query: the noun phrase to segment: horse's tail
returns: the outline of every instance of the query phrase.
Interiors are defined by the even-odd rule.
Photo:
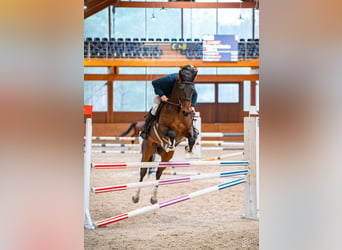
[[[135,122],[131,123],[131,124],[127,130],[120,135],[120,137],[124,137],[125,136],[136,126],[137,122]]]

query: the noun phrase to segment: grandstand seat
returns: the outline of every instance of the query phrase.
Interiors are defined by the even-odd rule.
[[[195,59],[201,59],[203,57],[203,53],[202,50],[196,50],[194,54]]]
[[[92,37],[88,37],[87,36],[86,41],[91,42],[92,41]]]
[[[194,54],[192,50],[187,50],[186,53],[186,58],[189,59],[193,59],[194,58]]]
[[[154,38],[148,38],[148,41],[154,41]]]
[[[160,38],[156,38],[156,41],[161,42],[163,40]]]
[[[180,38],[177,40],[181,42],[185,41],[184,38]]]
[[[119,41],[123,42],[125,40],[122,38],[117,38],[117,41]]]
[[[201,40],[198,38],[194,38],[195,43],[196,42],[200,42]]]
[[[177,38],[171,38],[171,41],[177,41]]]
[[[187,42],[191,42],[193,40],[191,38],[187,38],[186,40]]]
[[[110,41],[115,41],[115,38],[111,37],[113,38],[110,38]]]
[[[133,38],[133,41],[139,41],[139,38]]]
[[[108,41],[108,38],[107,37],[103,37],[102,40],[103,41]]]
[[[168,38],[164,38],[163,41],[165,42],[169,42],[171,40]]]
[[[146,41],[146,38],[140,38],[140,41]]]
[[[97,57],[98,49],[94,48],[92,49],[91,49],[90,53],[90,57],[93,58]]]
[[[87,47],[84,47],[84,57],[88,57],[89,51]]]

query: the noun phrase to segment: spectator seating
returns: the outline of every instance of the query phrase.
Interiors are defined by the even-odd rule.
[[[94,37],[86,37],[84,40],[84,57],[95,58],[159,58],[163,55],[163,51],[160,45],[164,43],[187,43],[187,49],[183,49],[179,50],[179,53],[189,59],[202,59],[202,48],[203,44],[202,39],[198,38],[139,38],[126,38],[118,37],[120,38]],[[259,57],[259,39],[250,39],[252,38],[244,39],[243,38],[239,40],[238,47],[238,52],[239,60],[254,59]]]

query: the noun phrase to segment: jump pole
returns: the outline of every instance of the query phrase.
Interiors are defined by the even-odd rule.
[[[99,221],[95,222],[94,225],[96,227],[100,227],[113,223],[123,220],[145,213],[155,210],[159,208],[163,208],[181,202],[215,191],[219,191],[236,185],[246,182],[244,178],[240,178],[232,181],[221,184],[211,187],[204,189],[188,194],[184,195],[171,199],[149,206],[141,208],[131,211],[127,213],[116,216]]]
[[[93,153],[112,153],[127,154],[141,154],[141,151],[135,150],[92,150]]]
[[[259,157],[258,159],[259,151],[259,117],[244,117],[244,139],[245,143],[244,154],[245,158],[249,160],[248,170],[249,168],[249,173],[246,178],[245,193],[245,217],[251,219],[259,219],[258,189],[259,167]]]
[[[227,137],[240,136],[244,136],[244,133],[229,133],[213,132],[204,132],[200,135],[203,137]]]
[[[86,137],[85,142],[84,163],[84,214],[85,218],[84,223],[84,227],[87,229],[94,229],[94,227],[91,218],[89,209],[90,197],[90,180],[91,158],[91,150],[92,138],[91,140],[92,132],[92,119],[87,117],[86,122]]]
[[[210,157],[202,159],[202,161],[206,161],[221,160],[225,158],[229,158],[230,157],[239,155],[243,155],[245,153],[242,151],[240,152],[232,153],[219,156],[215,157]]]
[[[112,143],[92,143],[92,147],[141,147],[141,145],[137,144],[128,144]]]
[[[125,162],[103,163],[92,163],[92,167],[94,168],[101,169],[114,169],[137,168],[143,168],[166,167],[181,167],[204,166],[245,166],[249,164],[248,160],[242,160],[238,161],[193,161],[183,162],[179,161],[161,162]]]
[[[175,184],[189,182],[197,180],[209,179],[210,178],[239,176],[240,175],[245,175],[248,173],[248,169],[244,169],[242,170],[230,171],[213,173],[202,175],[191,176],[175,178],[171,179],[158,180],[146,182],[141,182],[124,184],[120,185],[113,186],[99,187],[92,188],[91,191],[96,194],[117,191],[123,191],[128,189],[144,187],[152,186],[157,185],[162,185]]]
[[[92,137],[92,140],[139,140],[139,137]]]

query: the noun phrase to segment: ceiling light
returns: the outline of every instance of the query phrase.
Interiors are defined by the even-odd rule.
[[[165,12],[166,10],[166,9],[163,4],[162,7],[160,10],[161,12]]]
[[[153,12],[152,15],[151,20],[154,21],[157,19],[155,15],[154,14]]]

